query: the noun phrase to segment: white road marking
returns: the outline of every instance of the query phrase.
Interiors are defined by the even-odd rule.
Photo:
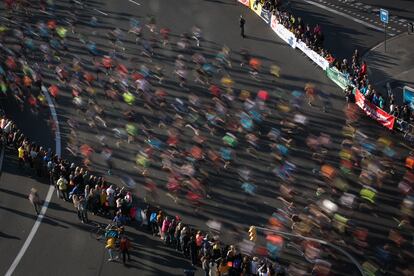
[[[92,10],[96,10],[95,11],[106,16],[108,16],[108,14],[99,10],[95,8]]]
[[[366,22],[362,20],[358,19],[353,16],[346,14],[320,4],[313,1],[308,0],[304,0],[304,2],[318,7],[322,9],[324,9],[333,13],[344,17],[349,19],[353,21],[361,24],[367,27],[374,29],[378,31],[383,31],[383,29],[381,28]]]
[[[48,15],[52,16],[53,14],[44,10],[40,10],[40,12]]]
[[[22,247],[15,258],[13,262],[4,276],[11,276],[20,262],[31,243],[34,237],[38,230],[47,210],[52,197],[53,193],[55,189],[54,185],[50,185],[43,205],[39,215],[38,216],[36,221],[31,230]],[[46,88],[43,85],[42,89],[47,101],[51,112],[52,118],[54,121],[56,126],[55,137],[56,154],[60,157],[61,155],[61,141],[59,123],[54,105],[52,100]]]
[[[128,1],[137,5],[140,6],[141,4],[137,2],[132,0],[128,0]]]

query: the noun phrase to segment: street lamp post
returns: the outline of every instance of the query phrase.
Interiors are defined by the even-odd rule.
[[[340,247],[333,244],[324,240],[308,237],[296,234],[286,232],[257,226],[255,228],[258,230],[266,231],[285,236],[290,237],[294,237],[299,238],[310,241],[316,242],[330,247],[340,252],[344,255],[355,265],[362,276],[365,276],[364,270],[356,259],[346,251]]]

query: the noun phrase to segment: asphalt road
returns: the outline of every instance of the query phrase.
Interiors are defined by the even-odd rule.
[[[409,1],[393,1],[391,6],[389,1],[372,0],[368,1],[344,0],[317,0],[313,1],[299,0],[291,0],[291,7],[294,14],[301,17],[305,22],[313,25],[320,24],[325,35],[325,45],[332,53],[341,58],[350,58],[354,49],[358,49],[360,53],[364,53],[384,40],[384,26],[379,17],[379,9],[383,8],[389,10],[390,18],[387,27],[387,32],[389,38],[407,31],[407,23],[412,20],[413,4]],[[366,23],[374,27],[363,25]]]
[[[138,1],[140,5],[126,1],[87,1],[88,9],[80,10],[76,4],[81,22],[75,30],[95,41],[102,50],[107,50],[108,42],[104,34],[116,27],[126,30],[132,17],[145,21],[145,15],[155,15],[159,27],[168,26],[172,31],[172,40],[195,25],[202,29],[204,40],[201,49],[193,47],[190,51],[199,51],[207,56],[215,55],[224,44],[231,49],[234,68],[229,70],[238,90],[242,88],[257,91],[264,88],[271,92],[271,97],[291,98],[290,91],[302,89],[308,81],[314,83],[319,91],[323,91],[321,98],[329,101],[332,107],[326,114],[322,110],[322,101],[318,99],[315,106],[302,105],[301,113],[308,117],[307,132],[317,134],[323,132],[331,135],[336,149],[341,141],[341,130],[345,120],[343,109],[345,103],[341,91],[318,69],[307,59],[285,45],[254,13],[230,1],[172,1]],[[131,266],[125,267],[119,264],[106,262],[107,257],[102,244],[90,238],[90,227],[78,222],[70,204],[63,203],[54,196],[45,220],[16,270],[15,275],[112,275],[116,273],[127,275],[178,275],[188,266],[188,262],[141,231],[132,228],[128,230],[136,245],[134,261]],[[204,229],[206,221],[213,219],[223,222],[222,238],[230,242],[237,238],[236,230],[246,235],[248,225],[265,223],[275,208],[279,182],[271,173],[271,158],[265,153],[259,154],[259,159],[255,160],[241,149],[233,168],[218,177],[212,177],[211,199],[206,199],[199,213],[194,213],[191,206],[183,200],[181,204],[177,204],[165,194],[165,174],[152,167],[150,171],[159,188],[159,205],[171,213],[181,215],[186,222]],[[143,181],[133,166],[138,144],[124,144],[118,151],[114,145],[116,141],[108,129],[91,129],[81,114],[77,113],[71,101],[70,91],[63,88],[56,104],[63,135],[63,149],[67,146],[69,130],[66,120],[70,118],[77,120],[80,125],[76,132],[80,143],[86,143],[93,146],[95,153],[92,157],[92,170],[104,174],[106,169],[100,154],[101,148],[95,134],[103,134],[114,150],[114,166],[113,175],[107,177],[109,181],[120,184],[119,177],[126,174],[132,176],[138,183],[135,193],[141,202],[144,194]],[[1,210],[2,221],[7,218],[9,227],[1,231],[18,239],[8,238],[10,250],[0,264],[1,271],[5,271],[31,227],[32,211],[25,197],[30,186],[37,185],[44,196],[44,187],[36,182],[16,190],[9,186],[21,180],[13,162],[7,162],[1,180],[1,188],[12,192],[1,192],[2,207],[20,211],[19,216],[8,217],[11,211]],[[350,53],[354,46],[347,46],[352,40],[361,48],[367,48],[379,41],[381,35],[366,29],[355,23],[345,21],[315,8],[298,4],[293,4],[298,13],[311,14],[303,18],[320,22],[325,33],[334,32],[344,34],[340,36],[325,36],[328,47],[337,47],[341,53]],[[38,123],[33,124],[33,117],[29,112],[19,113],[11,102],[5,106],[6,111],[31,138],[44,145],[54,146],[46,121],[48,110],[43,110]],[[311,197],[317,187],[310,171],[315,166],[310,159],[310,153],[303,149],[303,137],[295,137],[297,149],[293,151],[291,159],[298,167],[297,182],[304,197]],[[247,48],[255,56],[262,60],[264,70],[274,63],[281,67],[281,78],[272,83],[268,75],[262,74],[260,83],[249,77],[245,69],[239,67],[240,57],[238,53],[241,48]],[[98,89],[98,103],[103,107],[109,128],[123,127],[127,121],[120,113],[127,108],[126,104],[118,102],[112,104],[104,99],[101,89]],[[236,176],[235,167],[246,166],[252,168],[258,189],[255,197],[246,200]],[[164,64],[167,77],[171,74],[176,51],[156,49],[157,55],[152,59],[157,63]],[[361,118],[360,129],[373,137],[389,134],[373,121]],[[84,46],[70,34],[69,51],[81,57],[87,62],[92,62]],[[169,94],[182,97],[187,91],[181,91],[174,77],[168,77],[160,87],[167,90]],[[373,228],[380,228],[379,224],[390,224],[389,218],[382,220],[363,214],[355,214],[357,220]],[[141,50],[128,35],[124,42],[127,56],[135,56]],[[238,18],[241,13],[245,15],[247,40],[239,36]],[[145,58],[139,57],[137,62],[124,61],[128,68],[135,68],[149,61]],[[65,16],[69,4],[57,1],[56,7],[60,16]],[[379,200],[380,209],[395,212],[392,202]],[[190,81],[190,89],[200,95],[207,92]],[[152,115],[140,105],[134,108],[154,122]],[[88,23],[92,15],[98,17],[98,26],[91,27]],[[183,140],[189,143],[192,133],[183,129]],[[271,123],[277,122],[285,114],[275,114]],[[217,137],[210,137],[209,143],[217,143]],[[63,156],[72,159],[68,151],[63,151]],[[19,233],[7,229],[21,229]],[[337,159],[332,151],[332,162]],[[5,156],[12,159],[13,152]],[[52,78],[46,82],[57,83]],[[339,20],[339,24],[333,22]]]

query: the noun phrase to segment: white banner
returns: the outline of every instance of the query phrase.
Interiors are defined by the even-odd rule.
[[[329,65],[328,61],[314,51],[309,48],[305,43],[299,40],[296,42],[296,46],[303,52],[314,62],[324,70],[326,70],[329,66]]]
[[[277,24],[274,30],[279,37],[286,42],[293,48],[297,47],[296,46],[296,39],[293,33],[292,33],[288,30],[281,24]]]
[[[273,31],[276,32],[276,26],[278,25],[278,21],[275,15],[272,14],[271,16],[271,20],[270,25]]]

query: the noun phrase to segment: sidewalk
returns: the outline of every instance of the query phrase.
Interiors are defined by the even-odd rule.
[[[403,33],[403,34],[388,39],[386,45],[386,53],[384,50],[384,41],[370,50],[363,56],[363,60],[366,60],[368,67],[368,74],[370,82],[373,84],[376,90],[381,92],[383,95],[387,95],[386,83],[389,82],[398,104],[402,103],[402,88],[406,85],[414,88],[414,53],[413,49],[414,41],[414,34]]]

